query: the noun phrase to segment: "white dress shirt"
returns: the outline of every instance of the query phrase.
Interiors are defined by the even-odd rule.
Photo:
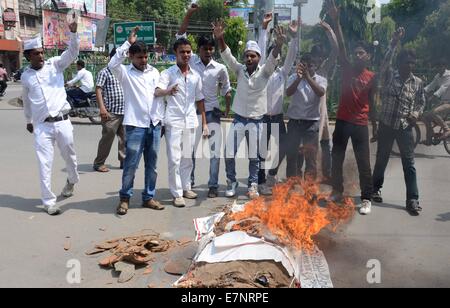
[[[290,72],[294,64],[298,48],[298,40],[294,38],[289,44],[288,52],[283,67],[278,67],[272,75],[268,83],[267,92],[267,114],[271,116],[278,115],[283,113],[283,109],[284,95],[286,87],[286,82],[288,78]]]
[[[437,74],[431,84],[424,88],[427,93],[434,91],[434,95],[439,98],[443,101],[450,101],[450,70],[446,70],[444,74]]]
[[[202,78],[202,89],[205,99],[205,111],[207,112],[211,111],[215,108],[219,108],[220,106],[218,98],[218,90],[220,85],[220,95],[224,96],[231,91],[231,88],[228,71],[224,65],[212,60],[205,66],[199,56],[195,54],[192,54],[189,64],[191,68],[195,70]],[[187,39],[187,35],[186,33],[179,35],[177,32],[176,39],[184,38]]]
[[[205,111],[208,112],[220,107],[218,96],[218,89],[220,89],[220,95],[224,96],[231,91],[231,87],[228,72],[225,65],[219,63],[213,60],[210,61],[206,67],[199,56],[193,55],[190,61],[190,67],[197,72],[200,76],[202,80],[202,89],[204,97],[205,103]]]
[[[196,102],[204,100],[204,96],[202,90],[202,81],[200,75],[194,70],[190,68],[189,73],[185,76],[177,65],[175,65],[162,72],[157,87],[163,90],[166,90],[174,85],[178,85],[178,92],[174,95],[165,96],[167,103],[164,124],[167,126],[184,129],[190,129],[195,128],[199,125],[196,112]]]
[[[322,98],[316,95],[312,88],[306,80],[302,79],[297,88],[295,92],[292,96],[291,101],[288,108],[287,115],[289,119],[300,120],[320,120],[320,113],[321,105],[323,102]],[[312,77],[326,92],[327,86],[327,79],[316,74]],[[293,74],[289,79],[288,83],[289,87],[294,83],[297,78],[297,74]]]
[[[271,76],[275,70],[277,62],[272,53],[268,58],[267,61],[264,65],[258,67],[252,75],[250,76],[247,71],[246,65],[240,64],[232,54],[230,49],[229,46],[221,55],[226,64],[236,75],[238,80],[237,89],[232,108],[235,113],[243,117],[250,118],[260,118],[267,113],[267,86]]]
[[[145,128],[149,128],[151,124],[156,125],[164,120],[164,102],[162,98],[155,98],[154,94],[160,75],[157,69],[149,65],[144,71],[137,70],[132,63],[127,66],[121,64],[127,56],[128,51],[131,45],[127,40],[122,46],[118,48],[116,54],[109,63],[108,66],[114,75],[122,85],[124,96],[124,118],[123,125]]]
[[[70,86],[73,86],[75,83],[80,82],[81,84],[80,88],[83,92],[88,93],[93,92],[94,88],[94,82],[92,73],[84,68],[82,68],[82,69],[78,71],[76,77],[68,82],[66,83]]]
[[[64,79],[63,72],[77,59],[79,52],[79,46],[80,42],[76,33],[71,33],[68,49],[60,56],[51,58],[44,63],[43,67],[39,70],[35,70],[30,67],[25,70],[21,77],[23,88],[22,96],[24,103],[24,111],[27,123],[39,124],[45,121],[49,116],[54,117],[68,112],[71,108],[67,101],[67,97],[64,85]]]

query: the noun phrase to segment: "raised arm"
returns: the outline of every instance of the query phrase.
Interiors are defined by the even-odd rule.
[[[188,9],[188,10],[179,29],[177,34],[177,38],[182,37],[187,31],[188,26],[191,18],[194,13],[199,9],[199,6],[195,3],[193,3]]]
[[[294,64],[298,51],[298,46],[299,46],[297,33],[300,26],[300,22],[298,21],[292,21],[289,26],[289,34],[291,38],[291,41],[290,41],[288,50],[282,70],[286,77],[287,77]]]
[[[265,63],[266,59],[267,41],[268,40],[267,29],[269,24],[272,20],[272,16],[273,16],[272,12],[271,12],[264,14],[264,19],[259,34],[258,41],[258,45],[261,51],[261,58],[260,63],[261,65]]]
[[[320,26],[324,29],[330,44],[331,48],[331,52],[328,58],[320,69],[324,73],[324,77],[329,77],[332,73],[334,67],[335,67],[339,52],[339,47],[337,38],[335,33],[329,24],[324,21],[320,21]]]
[[[286,33],[283,27],[278,26],[275,30],[274,32],[276,36],[275,45],[275,46],[272,51],[262,69],[264,73],[267,76],[271,76],[275,70],[277,65],[277,59],[279,55],[281,52],[282,46],[286,43],[287,39]]]
[[[241,65],[232,54],[231,51],[227,45],[226,45],[224,37],[225,25],[223,21],[223,19],[212,24],[213,26],[213,34],[215,38],[218,43],[222,58],[227,66],[233,71],[237,74],[238,74],[241,68]]]
[[[135,27],[130,33],[127,41],[125,41],[123,45],[117,49],[115,54],[108,64],[109,68],[115,77],[120,81],[122,81],[124,74],[125,69],[122,65],[123,61],[127,58],[129,50],[132,44],[134,44],[137,40],[137,34],[139,30],[139,27]]]
[[[349,65],[350,63],[347,52],[345,44],[344,37],[340,21],[340,14],[339,10],[336,5],[334,0],[327,0],[328,12],[329,15],[333,22],[333,25],[336,35],[339,48],[338,54],[338,58],[342,65]]]
[[[77,58],[79,54],[80,41],[77,32],[77,23],[75,22],[69,25],[70,32],[70,40],[69,42],[68,49],[62,53],[62,55],[55,61],[55,65],[58,70],[62,71],[68,68]]]
[[[388,81],[391,73],[392,71],[392,64],[395,53],[401,38],[403,38],[405,34],[405,29],[401,27],[400,27],[394,33],[387,51],[381,65],[380,72],[380,79],[381,85],[382,85]]]

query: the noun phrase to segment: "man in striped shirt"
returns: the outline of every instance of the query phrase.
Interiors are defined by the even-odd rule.
[[[115,78],[110,69],[107,67],[99,72],[97,79],[96,92],[97,102],[100,110],[100,114],[102,121],[102,136],[98,146],[97,156],[94,161],[93,168],[99,172],[108,172],[109,170],[105,164],[106,160],[110,153],[116,134],[118,138],[118,159],[120,162],[120,168],[122,169],[125,156],[125,143],[123,123],[124,113],[124,100],[122,87],[118,80]],[[114,48],[110,54],[110,59],[115,55],[116,51]]]

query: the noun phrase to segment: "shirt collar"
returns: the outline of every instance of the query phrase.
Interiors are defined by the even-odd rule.
[[[246,74],[250,77],[254,74],[256,74],[260,69],[261,67],[259,64],[253,73],[252,75],[250,75],[247,69],[247,67],[244,63],[244,68],[245,66],[244,70]]]
[[[450,70],[445,70],[444,74],[441,76],[444,77],[450,76]]]
[[[175,65],[176,69],[176,72],[181,75],[184,76],[184,75],[179,66],[177,65]],[[191,67],[190,66],[189,64],[188,66],[189,68],[188,75],[192,75],[193,73],[193,71]]]
[[[206,67],[210,66],[215,67],[217,63],[215,60],[211,59],[209,63],[207,63],[209,64],[205,66]],[[198,65],[203,65],[204,67],[204,63],[202,61],[200,57],[197,58],[195,63]]]
[[[415,77],[413,73],[410,73],[409,77],[403,82],[406,83],[407,83],[413,80],[414,81],[415,81]],[[400,74],[398,70],[396,70],[394,74],[394,78],[400,80]]]
[[[134,70],[140,72],[145,73],[149,72],[153,70],[153,67],[147,64],[147,66],[145,70],[143,72],[138,69],[131,63],[130,64],[130,70]]]

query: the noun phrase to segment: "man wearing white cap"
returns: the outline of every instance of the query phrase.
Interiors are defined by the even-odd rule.
[[[220,21],[214,24],[214,35],[219,44],[221,55],[226,65],[236,74],[238,81],[236,94],[232,108],[235,114],[233,124],[228,136],[226,147],[226,160],[227,186],[226,197],[235,197],[238,184],[236,180],[235,158],[240,144],[245,137],[247,141],[249,164],[248,195],[250,199],[259,198],[258,187],[258,174],[260,166],[259,156],[259,144],[261,137],[263,117],[267,112],[267,87],[269,79],[275,70],[277,63],[276,59],[280,53],[282,45],[285,41],[285,37],[281,28],[276,28],[276,45],[271,54],[264,65],[260,66],[259,63],[261,59],[261,51],[256,41],[248,41],[246,47],[244,55],[245,65],[239,63],[231,53],[230,49],[226,44],[224,38],[224,23]]]
[[[67,115],[70,109],[65,90],[63,72],[77,59],[79,52],[79,39],[77,33],[77,23],[69,24],[70,34],[69,48],[61,56],[52,58],[45,61],[41,38],[39,37],[24,42],[24,55],[30,63],[30,67],[25,70],[22,76],[24,109],[27,125],[27,129],[30,133],[34,133],[36,151],[40,169],[40,176],[42,201],[49,215],[56,215],[60,213],[60,209],[56,205],[56,197],[51,188],[51,175],[54,152],[54,144],[56,143],[66,164],[66,168],[68,175],[67,181],[62,193],[65,198],[73,195],[74,186],[79,180],[76,157],[73,141],[73,127]]]

